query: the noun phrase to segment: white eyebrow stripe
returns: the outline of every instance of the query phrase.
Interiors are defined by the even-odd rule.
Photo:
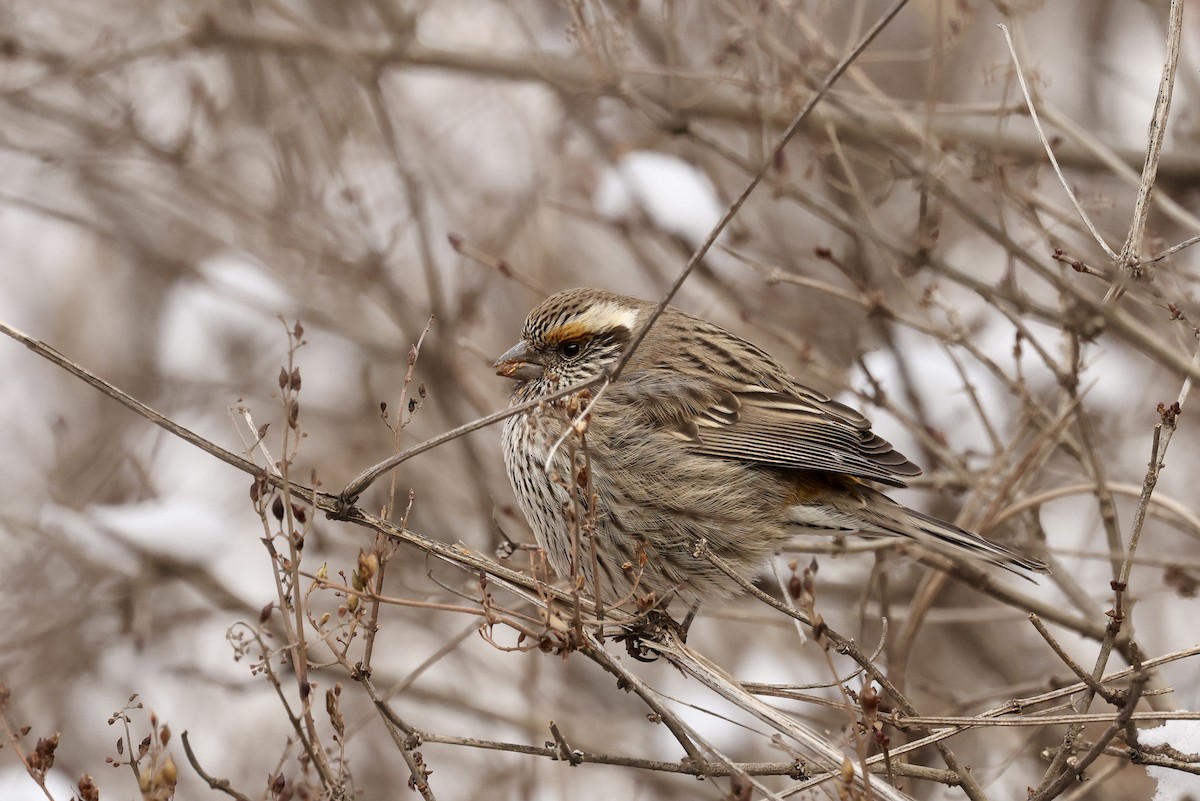
[[[638,310],[612,302],[602,302],[592,306],[575,318],[572,322],[583,325],[587,330],[599,332],[623,327],[632,333],[638,316]]]

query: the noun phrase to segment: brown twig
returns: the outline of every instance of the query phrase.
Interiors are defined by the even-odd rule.
[[[1150,199],[1154,189],[1162,153],[1177,71],[1182,37],[1184,0],[1171,0],[1170,4],[1164,60],[1152,118],[1149,128],[1149,138],[1131,224],[1118,261],[1123,270],[1122,275],[1131,275],[1140,263],[1145,230],[1150,208]],[[1111,289],[1104,302],[1113,298],[1114,293]]]
[[[416,729],[402,720],[391,706],[378,693],[369,675],[360,671],[356,678],[376,707],[397,749],[401,754],[410,772],[409,788],[415,790],[427,801],[436,801],[436,797],[429,783],[429,770],[421,753],[415,750],[422,740]]]
[[[198,776],[212,789],[226,794],[238,801],[250,801],[249,797],[232,787],[228,779],[218,779],[205,771],[199,762],[190,744],[188,732],[186,730],[181,733],[181,739],[185,754],[189,763]]]

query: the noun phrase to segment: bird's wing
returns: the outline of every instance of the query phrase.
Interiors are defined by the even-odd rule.
[[[894,486],[905,486],[904,478],[920,474],[920,469],[895,450],[890,443],[871,431],[869,420],[854,410],[822,394],[793,382],[785,388],[750,385],[725,386],[708,378],[661,370],[648,370],[625,374],[607,390],[615,401],[625,405],[656,428],[683,442],[693,453],[765,466],[846,474]]]

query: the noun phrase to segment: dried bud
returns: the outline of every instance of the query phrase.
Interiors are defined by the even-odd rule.
[[[34,751],[28,755],[29,768],[44,776],[50,770],[54,763],[56,750],[59,743],[60,736],[57,732],[47,738],[39,738]]]
[[[271,511],[276,520],[282,521],[284,516],[285,507],[281,496],[276,495],[272,503]]]
[[[278,379],[278,384],[280,389],[286,388],[289,379],[289,375],[285,367],[281,367]]]
[[[872,718],[877,715],[879,709],[880,695],[873,685],[868,685],[866,689],[860,694],[860,702],[865,716]]]
[[[330,719],[331,724],[340,738],[344,734],[344,720],[337,703],[337,695],[332,689],[326,692],[326,711]]]
[[[80,778],[78,784],[79,796],[78,794],[79,801],[99,801],[100,797],[99,791],[90,775],[85,773]]]
[[[378,555],[374,552],[367,552],[361,549],[358,556],[358,572],[361,576],[365,585],[376,573],[379,566],[379,560]]]

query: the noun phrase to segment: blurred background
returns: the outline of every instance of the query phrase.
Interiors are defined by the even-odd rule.
[[[332,492],[397,448],[392,426],[403,420],[402,448],[506,406],[509,387],[490,366],[516,339],[525,313],[547,293],[581,284],[656,299],[765,160],[790,118],[888,5],[883,2],[551,0],[189,2],[12,0],[0,8],[0,317],[211,441],[247,456],[259,425],[275,460],[285,451],[278,372],[288,361],[288,329],[301,320],[299,445],[291,476]],[[1177,399],[1195,347],[1197,259],[1190,249],[1145,266],[1106,307],[1099,301],[1124,276],[1092,237],[1046,160],[997,22],[1008,25],[1040,116],[1079,203],[1115,252],[1129,229],[1167,39],[1167,2],[912,0],[859,58],[810,117],[674,301],[767,348],[802,380],[861,409],[927,473],[896,498],[1050,561],[1055,573],[1036,586],[988,572],[1018,595],[1006,603],[890,549],[847,553],[820,537],[777,561],[817,559],[816,605],[829,624],[873,652],[889,622],[878,660],[924,715],[970,715],[1077,680],[1025,618],[1059,609],[1050,631],[1087,671],[1093,668],[1151,449],[1157,404]],[[189,733],[199,764],[252,798],[321,793],[273,686],[229,642],[279,596],[248,476],[168,434],[7,338],[0,342],[0,611],[0,679],[11,691],[2,716],[33,739],[61,731],[51,797],[66,801],[81,773],[92,774],[103,798],[136,797],[139,784],[115,746],[126,730],[109,719],[135,693],[146,709],[129,711],[132,744],[163,724]],[[477,617],[438,609],[384,606],[372,663],[374,683],[418,731],[541,747],[554,720],[574,749],[672,762],[684,754],[643,705],[587,658],[498,649],[478,635]],[[1148,659],[1195,645],[1200,524],[1195,488],[1200,442],[1186,404],[1134,558],[1124,629]],[[505,540],[532,541],[503,473],[496,426],[475,431],[406,462],[395,474],[395,502],[415,532],[492,556]],[[427,741],[420,750],[440,798],[724,798],[730,782]],[[824,652],[758,600],[703,608],[688,643],[739,680],[796,684],[831,682]],[[1150,259],[1199,231],[1196,18],[1187,19],[1162,163],[1139,256]],[[313,650],[311,678],[323,692],[341,681],[346,787],[366,798],[405,797],[409,771],[365,694],[327,654]],[[1066,726],[975,729],[948,742],[991,797],[1014,799],[1039,782]],[[743,762],[789,761],[763,726],[662,662],[628,667],[674,700],[674,711],[724,754]],[[470,606],[479,578],[403,546],[391,558],[384,590],[395,599]],[[315,516],[305,533],[304,566],[349,574],[374,532]],[[1071,792],[1101,799],[1150,797],[1145,770],[1106,755]],[[1195,658],[1163,664],[1151,686],[1176,688],[1137,709],[1198,708]],[[796,700],[776,703],[844,744],[852,727],[844,710]],[[0,752],[4,798],[42,797],[9,747]],[[171,738],[181,799],[213,794],[187,763]],[[904,789],[919,798],[964,798],[962,789],[909,778]],[[376,513],[390,501],[385,479],[359,501]],[[406,393],[409,353],[427,327]],[[335,609],[340,601],[323,589],[313,607]],[[1082,751],[1106,726],[1100,722],[1081,733]],[[907,758],[944,769],[927,748]],[[836,686],[806,692],[840,704]],[[1129,665],[1124,643],[1107,670]]]

